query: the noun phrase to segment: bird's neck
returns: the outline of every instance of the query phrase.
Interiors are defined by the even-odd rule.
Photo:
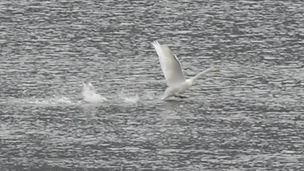
[[[190,86],[194,84],[197,79],[207,72],[211,71],[212,69],[213,68],[208,68],[210,69],[207,69],[197,74],[193,77],[187,80],[188,83],[189,81]]]

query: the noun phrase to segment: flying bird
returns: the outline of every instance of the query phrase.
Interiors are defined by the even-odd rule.
[[[168,47],[164,45],[160,45],[156,40],[152,44],[154,47],[158,55],[161,67],[168,87],[166,89],[161,98],[162,99],[164,100],[170,97],[175,97],[184,98],[184,96],[179,95],[191,87],[199,77],[207,72],[212,71],[218,71],[218,68],[213,67],[206,69],[206,70],[199,73],[193,77],[188,79],[185,79],[181,66],[180,62],[177,57]]]

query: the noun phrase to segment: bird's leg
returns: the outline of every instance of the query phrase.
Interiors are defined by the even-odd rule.
[[[177,95],[176,95],[173,96],[176,97],[183,99],[188,97],[185,96]]]

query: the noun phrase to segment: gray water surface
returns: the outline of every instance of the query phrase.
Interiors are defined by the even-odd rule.
[[[89,1],[11,1],[5,0],[0,3],[0,170],[169,170],[173,171],[232,170],[304,170],[304,90],[304,68],[304,5],[302,1],[280,1],[276,0],[260,1],[247,0],[237,1],[199,0],[119,1],[113,0]],[[208,73],[184,94],[188,98],[169,101],[158,100],[166,86],[159,64],[158,57],[150,42],[155,40],[168,45],[181,61],[186,78],[212,66],[218,67],[221,71]],[[83,80],[91,81],[99,93],[110,101],[96,104],[89,104],[78,100]]]

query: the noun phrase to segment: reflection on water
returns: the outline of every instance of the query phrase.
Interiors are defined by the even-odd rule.
[[[73,0],[68,2],[42,1],[24,1],[17,3],[10,1],[1,1],[0,52],[0,170],[190,170],[283,170],[304,170],[303,145],[304,138],[303,101],[303,26],[304,3],[288,1],[210,1],[137,1],[123,2],[107,0],[102,2]],[[159,98],[166,87],[156,53],[150,43],[155,40],[168,45],[181,61],[187,78],[211,66],[219,66],[220,72],[207,74],[184,94],[187,98],[163,102]],[[84,80],[90,80],[94,88],[94,94],[107,99],[93,103],[86,102],[81,95]]]

